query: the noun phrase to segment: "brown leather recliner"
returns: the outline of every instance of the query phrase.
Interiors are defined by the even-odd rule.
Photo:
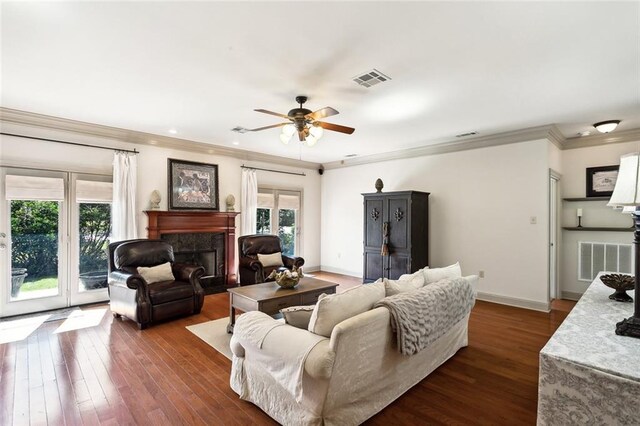
[[[174,263],[173,247],[163,240],[138,239],[111,243],[108,248],[109,254],[109,272],[108,283],[111,311],[115,317],[125,316],[138,323],[139,329],[144,329],[151,323],[182,315],[196,314],[200,312],[204,301],[204,292],[200,284],[200,279],[204,273],[203,266],[180,264]],[[159,265],[171,261],[175,281],[165,281],[149,284],[137,272],[138,266],[149,267]]]
[[[275,235],[267,235],[257,234],[243,236],[238,238],[239,253],[239,263],[240,285],[247,285],[261,283],[274,280],[267,280],[268,275],[279,266],[265,267],[259,262],[257,254],[271,254],[279,252],[282,253],[281,241],[279,237]],[[282,255],[282,261],[285,268],[292,269],[294,266],[298,268],[304,265],[304,259],[301,257],[293,257]]]

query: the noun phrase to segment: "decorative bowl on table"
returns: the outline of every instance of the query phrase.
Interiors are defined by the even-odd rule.
[[[609,296],[609,299],[624,302],[632,302],[634,299],[625,292],[634,289],[635,283],[635,278],[634,276],[619,274],[607,274],[601,276],[600,279],[605,285],[615,290],[615,292]]]
[[[299,283],[300,279],[304,276],[301,269],[295,267],[291,270],[275,270],[266,278],[271,279],[275,279],[275,282],[282,288],[294,288]]]

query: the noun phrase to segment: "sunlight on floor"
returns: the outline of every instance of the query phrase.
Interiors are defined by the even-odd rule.
[[[0,322],[0,344],[19,341],[27,338],[32,333],[38,329],[51,315],[47,314],[21,319],[4,321]]]
[[[74,311],[53,333],[60,333],[92,327],[99,325],[108,309],[104,308],[102,309],[95,309]]]

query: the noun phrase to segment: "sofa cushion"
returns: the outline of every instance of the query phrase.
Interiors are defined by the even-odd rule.
[[[147,284],[151,284],[164,281],[174,281],[175,279],[172,270],[170,261],[156,266],[148,267],[137,267],[137,273],[143,277]]]
[[[283,266],[282,256],[281,252],[277,252],[272,254],[262,254],[258,253],[257,255],[258,259],[263,266],[264,267],[274,267]]]
[[[398,280],[402,281],[405,280],[410,280],[418,276],[420,276],[424,277],[424,269],[428,269],[428,265],[427,267],[421,269],[411,274],[404,274],[399,277]]]
[[[385,288],[385,292],[386,296],[391,296],[397,294],[414,290],[421,288],[425,285],[425,279],[421,272],[420,275],[417,275],[410,279],[398,280],[394,280],[384,279]]]
[[[293,326],[299,328],[307,330],[311,317],[312,313],[315,308],[315,305],[309,305],[307,306],[300,306],[288,307],[280,310],[284,318],[285,323]]]
[[[454,264],[446,267],[440,268],[436,268],[424,269],[423,272],[425,279],[426,284],[434,283],[443,279],[447,279],[458,278],[462,277],[461,269],[458,261]]]
[[[162,281],[148,287],[149,289],[149,296],[152,304],[157,305],[188,298],[193,298],[194,294],[194,289],[191,283],[179,281]]]
[[[317,303],[312,313],[308,329],[313,333],[327,337],[330,337],[333,329],[337,324],[347,319],[366,311],[370,310],[375,303],[385,297],[385,291],[384,282],[380,281],[372,284],[366,284],[357,286],[343,292],[329,295],[325,294],[320,295]]]

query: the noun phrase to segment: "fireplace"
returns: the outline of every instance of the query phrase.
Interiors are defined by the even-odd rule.
[[[151,239],[163,239],[173,246],[176,262],[201,265],[205,268],[205,273],[201,281],[202,286],[206,294],[224,292],[228,288],[236,286],[235,234],[235,217],[238,213],[230,212],[175,211],[146,211],[149,221],[147,237]]]

